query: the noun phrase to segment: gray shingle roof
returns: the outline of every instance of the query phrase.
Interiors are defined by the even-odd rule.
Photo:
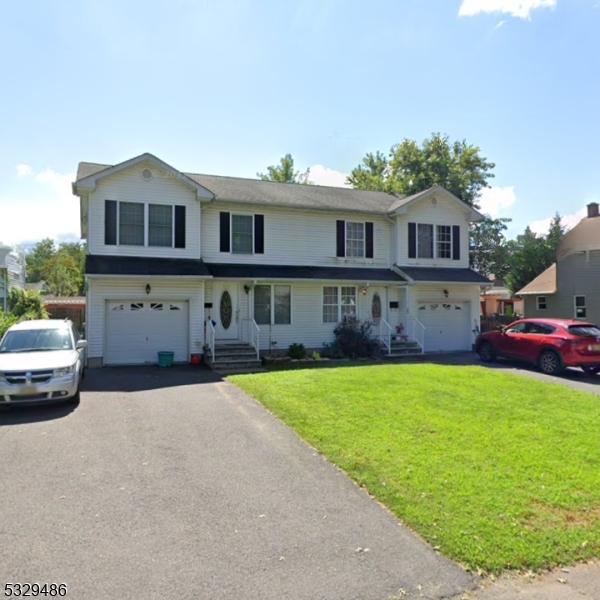
[[[484,284],[490,284],[489,279],[469,268],[418,267],[399,266],[397,268],[411,279],[417,282],[473,283]]]
[[[91,275],[95,274],[108,275],[148,275],[183,276],[210,277],[210,273],[202,260],[145,257],[100,255],[86,255],[85,273]]]
[[[206,266],[214,277],[257,279],[279,279],[288,280],[297,279],[330,280],[363,281],[385,281],[399,284],[405,281],[400,275],[390,269],[355,267],[329,267],[272,265],[256,264],[245,264],[207,263]]]
[[[346,188],[282,183],[224,176],[183,173],[188,177],[216,195],[216,200],[276,206],[322,210],[340,210],[383,214],[387,213],[392,205],[403,197],[376,191],[369,191]],[[81,162],[78,167],[77,180],[96,174],[112,166],[110,165]]]

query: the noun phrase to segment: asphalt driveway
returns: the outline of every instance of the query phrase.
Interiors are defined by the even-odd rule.
[[[337,599],[448,598],[474,585],[471,575],[433,551],[366,494],[242,391],[203,369],[140,369],[89,371],[81,403],[77,408],[58,407],[0,410],[0,585],[10,582],[67,583],[69,599],[117,599]]]

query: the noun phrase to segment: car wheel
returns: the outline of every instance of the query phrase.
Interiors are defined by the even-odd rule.
[[[539,358],[538,364],[541,371],[546,374],[551,375],[555,375],[559,374],[562,370],[562,366],[560,358],[556,352],[549,350],[545,350],[547,351],[542,352]]]
[[[582,366],[583,371],[587,374],[594,375],[599,373],[600,371],[600,367],[598,366]]]
[[[479,347],[478,353],[482,362],[490,362],[495,360],[496,356],[495,351],[493,345],[489,342],[486,341],[481,343]]]
[[[78,389],[75,395],[65,401],[66,404],[74,405],[78,405],[80,402],[80,393],[79,389]]]

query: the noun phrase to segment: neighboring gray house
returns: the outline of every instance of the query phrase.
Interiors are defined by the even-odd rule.
[[[18,254],[9,246],[0,244],[0,309],[6,311],[6,301],[9,287],[15,287],[24,288],[25,282],[25,271],[23,263]]]
[[[524,317],[547,317],[580,319],[600,323],[600,220],[598,203],[590,203],[587,208],[588,216],[580,221],[575,227],[566,234],[557,251],[556,262],[516,294],[524,297]]]

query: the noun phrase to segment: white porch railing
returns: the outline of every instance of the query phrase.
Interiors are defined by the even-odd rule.
[[[260,329],[255,320],[253,319],[243,319],[242,324],[241,333],[242,341],[251,345],[255,348],[257,355],[257,359],[261,358],[260,357]]]
[[[387,354],[390,355],[391,353],[391,343],[393,332],[393,330],[389,323],[384,319],[380,317],[379,324],[379,338],[381,342],[387,349]]]
[[[206,322],[206,338],[207,338],[206,342],[211,354],[211,359],[214,363],[215,355],[215,328],[212,319],[209,318]]]
[[[423,354],[425,351],[425,327],[419,320],[414,317],[408,317],[407,324],[407,335],[419,345]]]

